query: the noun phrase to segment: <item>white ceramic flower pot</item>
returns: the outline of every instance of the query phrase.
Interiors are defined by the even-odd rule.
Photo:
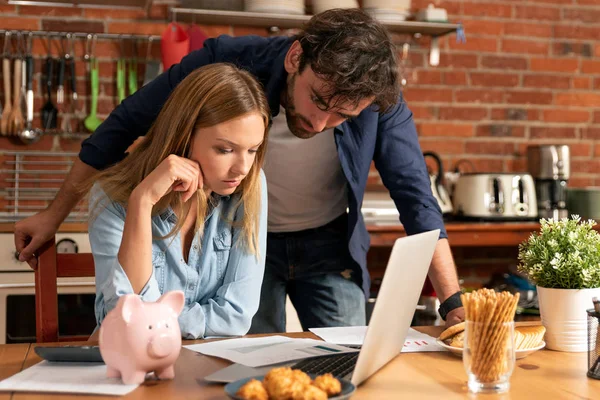
[[[592,297],[600,297],[600,288],[588,289],[556,289],[537,286],[539,304],[541,320],[546,329],[545,340],[547,349],[569,352],[587,352],[587,309],[593,308]]]

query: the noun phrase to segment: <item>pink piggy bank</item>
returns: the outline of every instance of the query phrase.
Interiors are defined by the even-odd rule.
[[[156,376],[161,379],[174,379],[174,364],[180,352],[182,342],[178,319],[184,305],[184,295],[182,291],[170,291],[161,296],[156,302],[143,302],[137,295],[131,294],[120,297],[116,307],[108,313],[101,325],[99,333],[99,348],[104,361],[107,366],[107,377],[122,377],[122,381],[126,384],[133,384],[142,383],[145,379],[146,373],[154,371]]]

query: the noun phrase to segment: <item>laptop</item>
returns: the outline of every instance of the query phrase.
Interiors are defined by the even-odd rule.
[[[429,268],[439,237],[440,229],[430,231],[401,238],[395,241],[385,272],[364,340],[359,352],[334,356],[316,357],[288,363],[257,368],[247,367],[240,364],[234,364],[204,378],[206,380],[216,382],[230,382],[247,377],[261,375],[278,366],[290,366],[308,373],[321,374],[329,372],[339,378],[347,379],[358,386],[399,354],[403,347]]]

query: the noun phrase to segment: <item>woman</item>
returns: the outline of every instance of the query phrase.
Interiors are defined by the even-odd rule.
[[[266,253],[267,192],[265,178],[260,168],[264,158],[270,112],[261,86],[250,74],[227,64],[213,64],[194,71],[175,88],[144,140],[121,162],[97,174],[90,200],[89,236],[96,268],[96,318],[99,325],[121,295],[137,292],[144,301],[156,301],[164,292],[181,289],[185,294],[185,307],[179,318],[182,336],[188,339],[219,335],[243,335],[248,331],[252,318],[258,307]]]

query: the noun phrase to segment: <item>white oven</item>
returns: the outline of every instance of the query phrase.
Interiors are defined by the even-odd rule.
[[[14,237],[13,233],[2,233],[0,237],[0,344],[11,343],[35,342],[35,295],[34,274],[29,266],[16,260],[15,256]],[[59,332],[61,336],[73,336],[91,334],[96,324],[94,312],[95,287],[94,278],[60,278],[58,282],[58,292]],[[57,233],[56,238],[58,251],[64,253],[80,252],[84,253],[91,252],[87,233]]]

